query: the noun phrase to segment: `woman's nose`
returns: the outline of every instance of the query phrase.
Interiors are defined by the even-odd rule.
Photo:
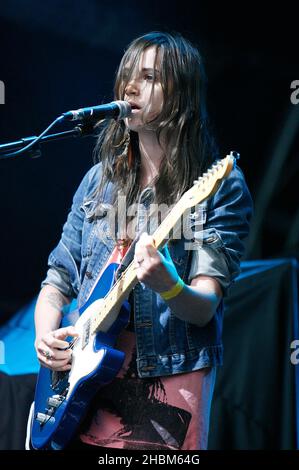
[[[125,93],[128,95],[133,95],[131,94],[137,95],[139,92],[139,87],[136,79],[131,79],[127,84],[125,88]]]

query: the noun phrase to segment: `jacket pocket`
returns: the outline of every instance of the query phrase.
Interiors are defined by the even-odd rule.
[[[112,239],[110,232],[109,219],[109,211],[112,207],[108,204],[98,204],[98,200],[86,200],[82,205],[80,209],[84,212],[85,215],[83,224],[82,235],[82,245],[81,249],[83,258],[90,257],[92,254],[97,243],[101,242],[110,248]]]

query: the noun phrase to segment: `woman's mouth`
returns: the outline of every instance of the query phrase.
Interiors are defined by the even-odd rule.
[[[129,103],[131,107],[132,113],[135,113],[139,111],[140,110],[140,106],[135,103],[131,102],[129,102]]]

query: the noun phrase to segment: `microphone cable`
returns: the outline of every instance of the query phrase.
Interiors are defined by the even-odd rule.
[[[62,115],[61,115],[52,122],[42,133],[31,142],[24,147],[20,149],[13,152],[1,154],[0,157],[1,159],[8,158],[10,157],[19,155],[29,150],[30,149],[40,141],[43,136],[47,134],[48,131],[52,128],[58,123],[64,120],[64,116]]]

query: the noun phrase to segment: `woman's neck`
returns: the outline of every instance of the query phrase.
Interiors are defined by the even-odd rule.
[[[159,143],[155,133],[152,131],[145,131],[139,134],[139,147],[141,159],[141,166],[140,183],[142,187],[146,187],[157,175],[159,171],[160,164],[164,154],[164,152]]]

